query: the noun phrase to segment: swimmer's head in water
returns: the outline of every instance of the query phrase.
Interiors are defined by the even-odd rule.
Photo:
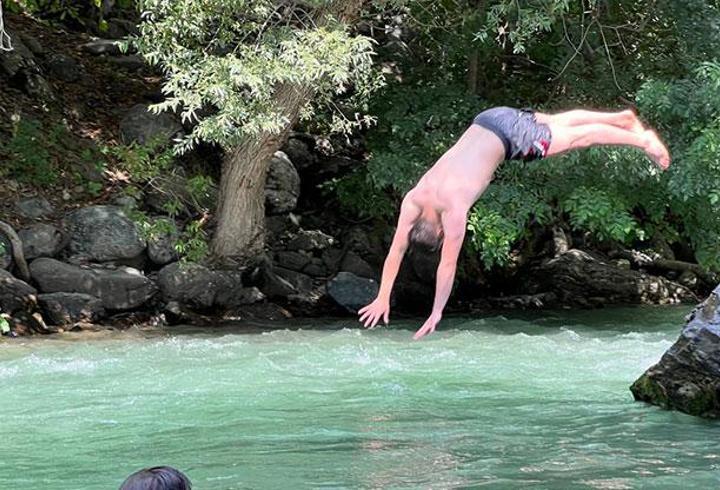
[[[443,232],[441,224],[438,222],[434,222],[421,218],[415,223],[410,232],[409,237],[411,244],[435,252],[441,247],[443,240]]]
[[[172,467],[164,466],[158,466],[141,470],[129,476],[121,486],[119,490],[191,490],[192,486],[190,480],[181,472]]]

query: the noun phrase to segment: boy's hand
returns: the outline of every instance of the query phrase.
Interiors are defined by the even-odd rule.
[[[437,325],[441,319],[441,314],[437,314],[433,313],[426,321],[423,325],[415,334],[413,338],[417,340],[421,338],[427,334],[434,332]]]
[[[389,315],[390,309],[389,300],[385,300],[381,298],[376,298],[373,302],[362,308],[357,312],[360,316],[359,321],[364,324],[364,327],[374,328],[380,320],[382,318],[386,326],[389,321]]]

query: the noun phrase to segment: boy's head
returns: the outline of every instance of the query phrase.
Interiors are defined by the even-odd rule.
[[[191,490],[191,482],[183,473],[171,467],[165,466],[159,466],[141,470],[129,476],[121,485],[120,490]]]
[[[421,218],[416,221],[411,230],[409,235],[409,239],[412,244],[431,251],[436,251],[441,247],[443,240],[443,231],[441,223],[439,221],[435,222],[422,218]]]

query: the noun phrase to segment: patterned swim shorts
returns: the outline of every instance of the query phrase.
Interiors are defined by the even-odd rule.
[[[499,137],[504,146],[507,160],[520,160],[529,161],[544,158],[547,154],[552,137],[550,129],[546,124],[537,123],[534,111],[523,109],[517,109],[506,107],[497,107],[482,112],[475,117],[473,123],[491,131]]]

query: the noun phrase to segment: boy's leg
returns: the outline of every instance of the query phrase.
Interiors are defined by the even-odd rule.
[[[574,126],[567,126],[558,124],[551,121],[548,125],[553,136],[546,156],[557,155],[568,151],[600,145],[632,146],[641,149],[657,164],[665,170],[670,164],[669,152],[653,131],[646,131],[639,133],[607,124],[590,124]]]
[[[645,130],[641,122],[633,111],[627,110],[616,112],[600,112],[584,110],[573,110],[554,114],[536,113],[536,118],[539,123],[562,125],[565,126],[575,126],[591,124],[605,124],[640,133]]]

